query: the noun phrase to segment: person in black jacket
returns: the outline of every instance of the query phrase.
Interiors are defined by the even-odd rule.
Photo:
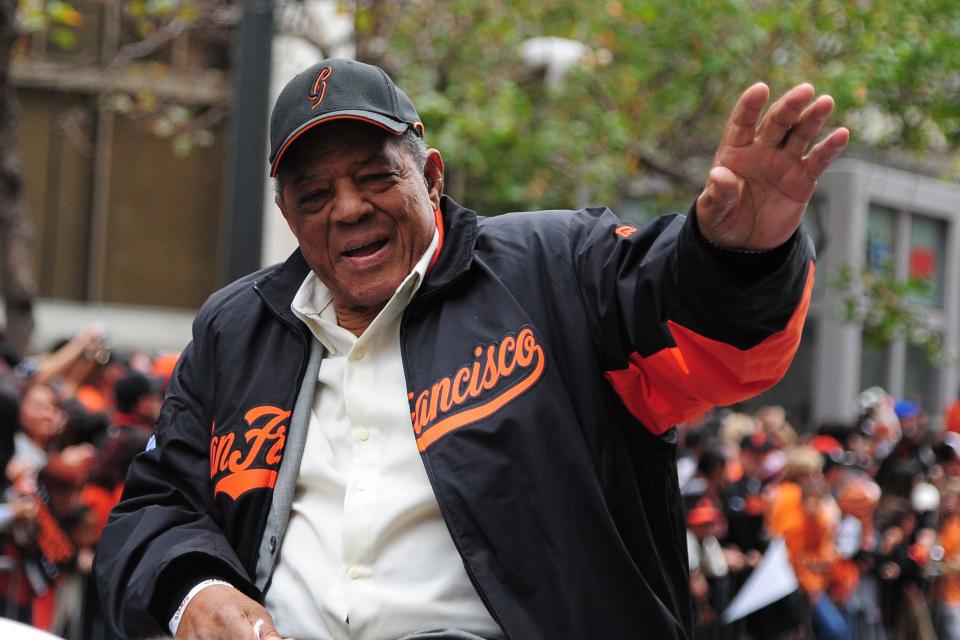
[[[441,153],[422,144],[423,127],[412,104],[380,69],[333,58],[300,73],[281,93],[271,119],[271,174],[278,178],[277,203],[301,247],[287,262],[242,279],[213,296],[197,316],[193,337],[173,376],[156,432],[156,446],[137,458],[102,539],[96,567],[108,618],[124,636],[152,635],[169,625],[180,638],[278,638],[315,604],[342,615],[316,618],[355,636],[477,638],[690,637],[692,627],[683,515],[676,479],[676,424],[716,404],[729,404],[771,386],[784,374],[798,342],[813,282],[813,246],[797,229],[818,177],[847,144],[843,128],[812,144],[832,109],[832,100],[800,84],[763,113],[770,91],[761,83],[747,89],[734,108],[706,185],[688,216],[664,217],[642,228],[621,222],[608,209],[527,213],[481,218],[444,195]],[[314,324],[328,312],[355,362],[365,361],[356,341],[394,317],[399,357],[406,399],[369,387],[361,404],[399,401],[406,445],[420,454],[420,473],[436,499],[429,517],[444,526],[455,561],[427,567],[429,574],[463,570],[460,582],[486,619],[469,628],[442,614],[450,592],[428,596],[405,627],[386,617],[368,630],[363,609],[311,598],[274,620],[269,610],[287,606],[275,593],[295,568],[309,581],[322,581],[324,548],[297,548],[291,539],[305,485],[297,478],[317,461],[303,451],[336,416],[311,411],[340,383],[323,378],[324,367],[343,353],[323,344]],[[362,589],[372,577],[369,566],[348,566],[333,589]],[[298,290],[315,280],[323,294],[314,316],[297,308]],[[348,448],[375,441],[371,427],[352,424]],[[318,625],[297,636],[323,638],[337,635]],[[390,571],[415,573],[400,559]],[[395,598],[416,598],[418,586]]]

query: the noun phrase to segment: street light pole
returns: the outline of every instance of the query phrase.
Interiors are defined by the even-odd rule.
[[[267,134],[273,26],[273,2],[269,0],[242,0],[243,12],[234,51],[233,80],[233,116],[231,128],[231,145],[226,186],[224,215],[221,230],[221,284],[225,284],[260,268],[265,173],[267,169]]]

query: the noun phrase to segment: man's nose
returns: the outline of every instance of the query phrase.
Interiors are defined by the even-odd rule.
[[[354,224],[362,221],[371,214],[373,209],[372,205],[365,196],[363,191],[353,184],[349,183],[341,185],[336,189],[335,200],[331,218],[333,222],[345,224]]]

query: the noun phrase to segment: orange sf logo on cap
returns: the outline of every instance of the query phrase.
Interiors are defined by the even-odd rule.
[[[321,104],[324,98],[327,84],[326,82],[332,72],[332,67],[326,66],[319,71],[319,72],[308,94],[308,98],[312,101],[311,109],[314,109]]]

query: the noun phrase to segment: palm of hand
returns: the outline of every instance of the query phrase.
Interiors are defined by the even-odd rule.
[[[706,239],[719,246],[757,250],[772,249],[788,240],[800,223],[806,205],[813,194],[818,178],[845,147],[850,133],[840,128],[807,152],[806,151],[832,111],[833,101],[828,95],[811,102],[814,89],[809,85],[798,85],[774,104],[761,121],[760,115],[769,93],[765,85],[757,84],[745,91],[733,112],[727,126],[705,189],[697,201],[698,222]]]

